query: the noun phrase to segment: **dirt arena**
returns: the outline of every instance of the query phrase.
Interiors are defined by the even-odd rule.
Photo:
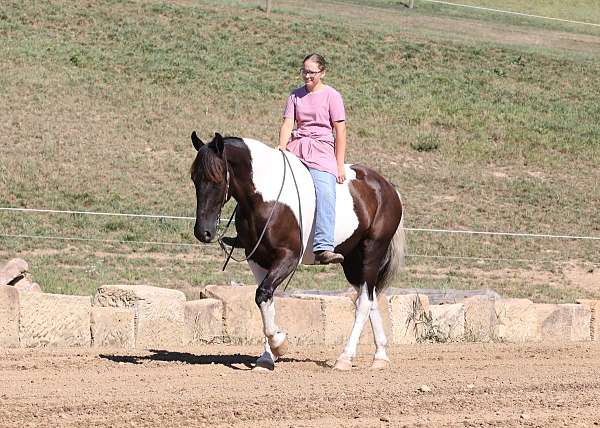
[[[402,346],[391,349],[392,366],[388,371],[374,372],[367,368],[370,362],[369,347],[362,348],[354,370],[349,373],[336,372],[330,368],[339,349],[292,348],[287,358],[280,362],[274,372],[262,373],[249,370],[261,347],[215,345],[177,351],[146,351],[22,349],[0,351],[0,426],[12,427],[23,426],[193,426],[290,427],[483,426],[600,426],[600,343],[578,343],[565,345],[531,344],[467,344]]]

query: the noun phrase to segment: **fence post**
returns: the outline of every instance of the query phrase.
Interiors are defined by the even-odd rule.
[[[414,8],[414,0],[410,0],[409,3],[409,7],[410,9]]]
[[[272,1],[273,0],[266,0],[266,12],[267,16],[269,15],[271,11]]]

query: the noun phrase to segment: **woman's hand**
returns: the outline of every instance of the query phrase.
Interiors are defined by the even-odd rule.
[[[338,166],[337,183],[341,184],[344,183],[345,179],[346,179],[345,172],[345,167],[343,166]]]

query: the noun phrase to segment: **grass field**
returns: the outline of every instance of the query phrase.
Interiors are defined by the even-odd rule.
[[[214,132],[256,138],[274,145],[285,96],[300,83],[296,73],[304,54],[317,49],[332,62],[327,81],[345,96],[349,133],[348,162],[373,165],[398,186],[407,205],[406,227],[415,228],[511,231],[545,234],[600,236],[600,197],[598,165],[600,150],[600,108],[597,101],[600,82],[600,29],[502,16],[418,2],[415,10],[399,6],[399,2],[369,0],[370,9],[348,2],[274,1],[274,12],[267,18],[262,2],[58,1],[4,1],[0,7],[0,120],[4,131],[0,136],[0,206],[193,216],[195,201],[188,170],[194,154],[188,135],[195,129],[206,139]],[[47,291],[86,295],[103,283],[146,283],[177,288],[224,281],[251,282],[250,271],[243,265],[230,264],[226,273],[220,273],[221,258],[217,246],[193,246],[192,221],[73,215],[0,212],[0,259],[20,255],[30,262],[35,280]],[[600,270],[600,241],[460,235],[410,231],[408,267],[397,286],[447,288],[492,288],[504,295],[547,301],[570,301],[578,297],[600,297],[600,287],[582,286]],[[596,2],[581,1],[566,10],[564,2],[528,2],[527,13],[600,22]],[[339,268],[302,266],[291,286],[298,288],[345,288]],[[92,239],[88,241],[13,238],[6,235],[30,235]],[[481,5],[517,9],[520,3],[487,1]],[[184,245],[142,244],[135,242],[166,242]]]

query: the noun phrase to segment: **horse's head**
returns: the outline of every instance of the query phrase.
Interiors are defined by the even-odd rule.
[[[197,203],[196,218],[194,229],[194,236],[203,243],[208,243],[214,240],[222,206],[226,201],[228,189],[228,180],[227,165],[224,159],[224,151],[225,145],[223,137],[217,132],[210,143],[204,144],[198,137],[194,131],[191,136],[193,145],[198,152],[191,168],[191,178],[195,186]]]

